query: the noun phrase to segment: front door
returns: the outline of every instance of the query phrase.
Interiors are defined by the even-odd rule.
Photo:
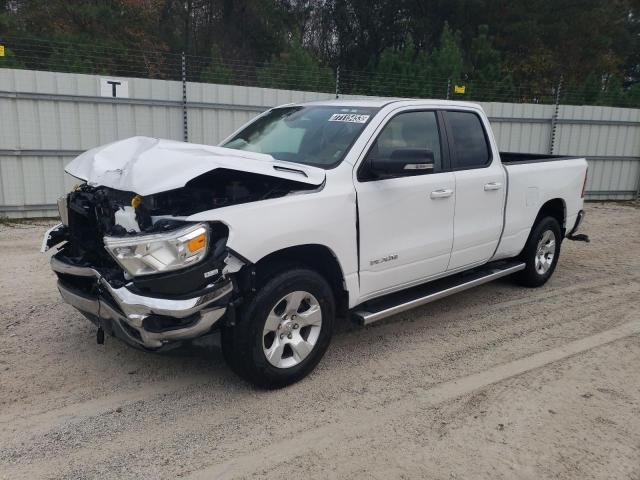
[[[432,111],[404,111],[391,116],[379,134],[358,171],[356,183],[359,218],[360,289],[362,298],[370,297],[416,283],[446,271],[453,243],[453,224],[455,201],[455,181],[453,172],[443,172],[443,138],[436,113]]]

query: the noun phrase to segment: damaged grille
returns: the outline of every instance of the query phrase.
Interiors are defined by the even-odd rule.
[[[212,242],[209,254],[200,262],[177,271],[159,273],[133,279],[125,275],[123,268],[117,263],[105,248],[104,236],[115,236],[122,237],[170,230],[184,226],[184,222],[169,218],[159,219],[152,223],[151,214],[158,214],[158,210],[151,210],[148,204],[151,197],[142,197],[140,202],[131,202],[137,194],[130,192],[124,192],[103,187],[92,187],[85,184],[67,195],[68,220],[67,241],[61,253],[66,263],[96,269],[113,287],[119,287],[134,281],[131,287],[143,294],[155,294],[173,296],[182,295],[205,288],[213,279],[204,274],[215,270],[221,271],[224,266],[226,240],[228,236],[228,229],[223,223],[214,223],[209,226]],[[128,232],[121,224],[117,212],[125,207],[131,209],[131,203],[135,204],[135,221],[140,227]],[[93,288],[87,282],[87,278],[79,278],[78,282],[88,288]]]
[[[68,221],[68,242],[64,245],[63,253],[73,264],[84,266],[90,266],[100,270],[105,276],[123,280],[122,270],[104,248],[103,237],[119,229],[115,222],[115,212],[121,205],[131,201],[134,194],[126,192],[119,192],[104,188],[95,188],[83,185],[67,195]]]

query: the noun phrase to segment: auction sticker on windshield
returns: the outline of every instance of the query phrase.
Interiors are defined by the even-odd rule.
[[[341,122],[362,123],[366,123],[370,116],[371,115],[351,114],[333,114],[328,121]]]

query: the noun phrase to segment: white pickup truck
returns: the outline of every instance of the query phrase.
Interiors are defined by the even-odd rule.
[[[51,262],[62,297],[98,326],[98,343],[104,342],[104,331],[142,349],[160,350],[220,329],[223,354],[233,370],[253,383],[272,389],[300,380],[316,366],[327,349],[336,319],[351,316],[366,324],[506,275],[531,288],[544,284],[554,272],[563,238],[589,240],[576,232],[584,215],[582,208],[587,171],[586,159],[527,154],[499,153],[487,118],[479,105],[435,100],[345,100],[286,105],[263,113],[215,147],[142,137],[131,138],[87,151],[69,164],[65,171],[83,182],[58,202],[62,223],[45,234],[43,250],[60,245]]]

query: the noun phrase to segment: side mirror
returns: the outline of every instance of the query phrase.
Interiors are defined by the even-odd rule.
[[[406,175],[417,175],[431,173],[434,168],[434,155],[432,151],[420,149],[399,149],[392,152],[389,158],[379,159],[374,157],[370,159],[371,171],[378,176],[386,176],[391,175],[395,176]]]

